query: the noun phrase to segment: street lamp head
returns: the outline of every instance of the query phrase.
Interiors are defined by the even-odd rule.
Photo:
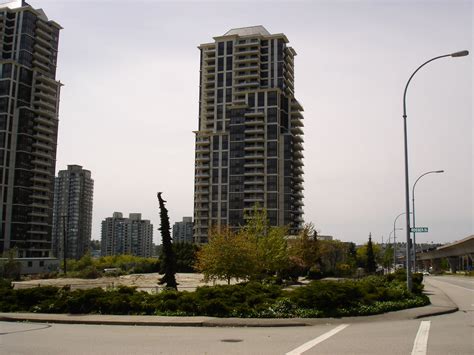
[[[435,173],[444,173],[444,170],[437,170],[439,171],[435,171]]]
[[[451,57],[460,57],[467,56],[469,55],[469,51],[468,50],[464,50],[462,51],[456,52],[451,54]]]

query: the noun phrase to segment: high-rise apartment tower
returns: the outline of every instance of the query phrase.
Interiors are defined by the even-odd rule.
[[[153,252],[153,224],[148,220],[141,220],[141,213],[130,213],[128,218],[124,218],[122,212],[114,212],[112,217],[109,217],[102,221],[101,252],[102,256],[127,254],[144,257],[151,257]]]
[[[193,243],[193,224],[192,217],[183,217],[182,221],[178,222],[175,222],[172,228],[173,243]]]
[[[58,175],[55,179],[54,204],[53,215],[53,255],[60,258],[64,258],[64,252],[66,249],[66,257],[78,259],[85,255],[89,248],[91,239],[93,196],[93,186],[94,182],[91,176],[91,172],[78,165],[68,165],[68,169],[59,171]]]
[[[245,211],[257,206],[267,209],[270,224],[276,226],[289,226],[289,233],[296,233],[301,227],[303,220],[303,153],[302,108],[294,96],[294,58],[296,53],[288,44],[288,40],[284,34],[271,34],[262,26],[232,29],[222,36],[214,37],[214,42],[200,45],[201,60],[200,73],[199,128],[196,132],[194,219],[194,240],[198,243],[207,242],[209,227],[225,225],[236,227],[245,224]]]
[[[61,26],[55,22],[48,19],[43,10],[33,8],[23,1],[12,1],[0,3],[0,202],[0,253],[11,248],[18,250],[18,257],[49,257],[52,247],[52,232],[53,198],[58,122],[58,113],[60,82],[56,80],[56,69],[59,33]]]

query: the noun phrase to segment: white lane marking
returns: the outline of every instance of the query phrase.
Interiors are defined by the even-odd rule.
[[[432,280],[432,281],[444,283],[454,287],[460,288],[471,292],[474,292],[474,289],[470,289],[465,287],[456,285],[446,281],[442,281],[438,279],[434,279],[436,280]]]
[[[430,325],[431,321],[422,321],[418,330],[414,343],[413,349],[411,355],[426,355],[427,351],[428,338],[429,334]]]
[[[311,348],[327,339],[336,334],[344,329],[350,325],[348,324],[343,324],[331,330],[312,340],[285,354],[288,355],[300,355]]]

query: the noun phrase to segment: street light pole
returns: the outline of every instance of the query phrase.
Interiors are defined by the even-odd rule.
[[[412,202],[413,222],[413,228],[417,227],[416,226],[415,215],[415,187],[418,181],[423,177],[429,174],[436,173],[444,173],[444,170],[438,170],[436,171],[430,171],[425,173],[418,177],[413,186],[412,191]],[[416,233],[417,232],[413,231],[413,269],[415,273],[416,271]]]
[[[407,130],[407,126],[406,101],[406,95],[408,87],[413,77],[422,67],[431,62],[435,60],[447,57],[461,57],[469,55],[469,51],[465,50],[449,54],[435,57],[427,61],[418,67],[412,74],[409,78],[405,87],[403,97],[403,111],[404,133],[404,147],[405,169],[405,195],[406,217],[406,245],[407,253],[406,251],[407,258],[406,263],[407,261],[407,288],[410,293],[412,289],[412,283],[410,249],[410,215],[409,192],[409,181],[408,158]]]
[[[393,241],[394,249],[394,271],[396,268],[396,230],[400,230],[400,228],[396,228],[396,223],[399,217],[405,214],[407,212],[403,212],[396,216],[395,220],[394,221],[393,227],[394,243]]]
[[[396,264],[395,261],[396,260],[395,257],[395,235],[394,238],[393,244],[394,254],[394,259],[393,257],[394,261],[393,270],[395,271]],[[394,230],[392,230],[389,235],[388,242],[389,245],[390,243],[391,237],[394,232],[396,231]],[[402,228],[396,228],[396,230],[402,230]]]

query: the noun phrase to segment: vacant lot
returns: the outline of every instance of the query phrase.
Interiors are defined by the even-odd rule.
[[[98,287],[104,288],[113,288],[121,285],[137,287],[138,290],[142,290],[150,292],[157,292],[164,287],[158,284],[161,275],[157,273],[150,273],[148,274],[138,274],[126,275],[115,277],[105,277],[94,279],[65,278],[47,279],[14,282],[14,289],[37,287],[49,285],[60,287],[68,285],[73,289],[86,289]],[[183,291],[194,291],[199,286],[218,284],[226,284],[226,281],[220,281],[205,283],[203,279],[203,275],[198,273],[177,273],[176,277],[178,284],[178,290]],[[236,280],[231,280],[232,284],[236,283]]]

